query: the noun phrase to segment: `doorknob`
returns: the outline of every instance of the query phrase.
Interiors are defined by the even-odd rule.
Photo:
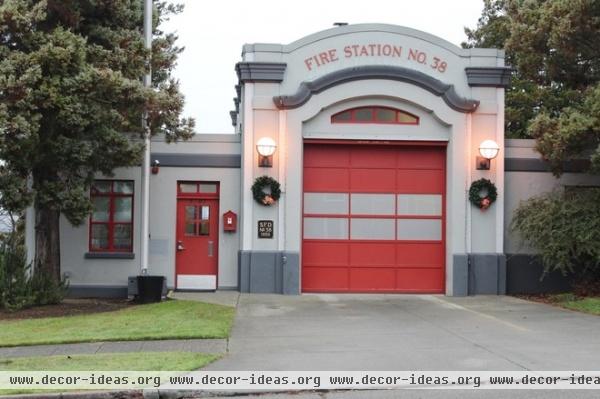
[[[177,243],[176,247],[177,251],[181,251],[185,249],[184,245],[183,247],[183,243],[180,239],[178,242],[177,240]]]

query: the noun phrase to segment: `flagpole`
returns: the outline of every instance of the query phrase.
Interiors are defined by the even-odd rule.
[[[141,184],[142,199],[141,238],[141,266],[141,274],[145,276],[148,272],[148,258],[149,236],[149,204],[150,168],[151,146],[149,126],[147,122],[147,113],[145,110],[143,119],[144,139],[144,150],[141,175],[142,179]],[[151,50],[152,46],[152,0],[144,0],[143,17],[143,24],[144,44],[146,49]],[[147,66],[147,72],[144,76],[143,81],[145,87],[151,87],[151,72],[150,65]]]

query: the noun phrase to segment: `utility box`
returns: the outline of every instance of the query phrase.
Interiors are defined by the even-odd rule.
[[[225,212],[223,215],[223,230],[226,232],[235,232],[237,229],[237,214],[230,210],[230,211]]]

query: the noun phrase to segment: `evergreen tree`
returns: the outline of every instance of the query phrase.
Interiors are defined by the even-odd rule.
[[[600,65],[600,2],[592,0],[485,0],[483,13],[475,29],[465,29],[468,39],[462,46],[469,47],[497,47],[506,49],[507,62],[516,68],[514,78],[506,93],[506,137],[531,137],[537,139],[537,149],[550,164],[555,174],[559,175],[563,172],[564,162],[571,159],[585,157],[590,159],[590,171],[600,173]]]
[[[18,211],[33,203],[36,210],[36,262],[44,273],[56,281],[60,280],[59,220],[62,213],[74,226],[84,223],[92,209],[88,191],[96,173],[110,175],[115,168],[139,165],[143,149],[142,114],[147,110],[147,121],[151,134],[163,134],[167,141],[189,138],[193,134],[194,120],[181,118],[184,101],[177,83],[171,76],[178,54],[183,50],[176,46],[176,36],[162,32],[159,27],[169,16],[182,11],[182,7],[154,0],[153,51],[145,50],[142,33],[143,23],[143,0],[3,0],[0,4],[0,160],[0,206],[10,211]],[[152,88],[145,88],[141,80],[149,66],[152,71]]]

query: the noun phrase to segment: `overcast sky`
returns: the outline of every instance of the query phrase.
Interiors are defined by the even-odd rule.
[[[369,0],[363,1],[343,0],[251,0],[174,0],[186,5],[184,12],[169,21],[164,31],[175,31],[179,36],[179,44],[185,47],[185,51],[181,54],[175,74],[181,82],[181,87],[186,99],[185,115],[196,118],[198,133],[233,133],[229,111],[235,107],[232,100],[235,95],[234,86],[238,81],[233,67],[240,60],[242,46],[246,43],[279,43],[286,44],[318,31],[330,28],[334,22],[363,23],[389,23],[418,29],[438,36],[458,45],[465,39],[464,26],[474,27],[483,9],[483,0]]]

